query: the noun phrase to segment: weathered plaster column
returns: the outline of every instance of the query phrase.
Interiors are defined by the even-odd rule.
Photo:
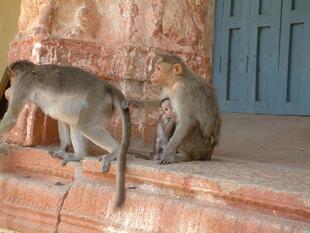
[[[100,78],[108,80],[121,89],[126,96],[141,98],[146,96],[151,97],[159,94],[159,89],[151,85],[149,81],[152,60],[157,52],[171,52],[181,54],[195,72],[206,78],[211,79],[215,0],[120,0],[106,1],[84,0],[23,0],[19,22],[19,33],[11,44],[9,55],[10,63],[19,59],[28,59],[41,64],[49,63],[66,64],[77,66],[97,74]],[[46,117],[34,106],[29,104],[24,109],[18,120],[18,124],[6,138],[10,142],[26,145],[32,145],[54,141],[57,136],[55,122]],[[132,111],[133,135],[142,136],[144,142],[151,142],[154,136],[155,124],[159,113],[135,109]],[[119,124],[116,118],[111,127],[117,136],[119,131]]]

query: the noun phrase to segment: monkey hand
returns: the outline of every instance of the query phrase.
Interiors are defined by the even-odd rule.
[[[163,155],[162,154],[161,159],[159,163],[161,165],[165,165],[170,164],[175,162],[175,156],[176,152],[175,151],[168,148],[167,148]]]

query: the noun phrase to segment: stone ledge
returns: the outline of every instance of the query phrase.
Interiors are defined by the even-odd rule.
[[[58,231],[72,233],[79,232],[88,233],[111,232],[146,233],[156,232],[160,233],[165,232],[219,232],[223,233],[230,232],[238,232],[257,233],[266,232],[270,233],[277,232],[286,233],[300,232],[310,229],[310,225],[301,222],[288,220],[257,213],[252,211],[241,210],[220,204],[183,198],[177,198],[169,196],[139,191],[128,191],[125,207],[119,213],[113,213],[111,204],[113,193],[111,188],[108,188],[98,183],[88,183],[82,182],[73,185],[65,202],[61,214],[61,222]]]
[[[59,182],[67,184],[72,182],[74,179],[75,166],[78,165],[73,163],[66,166],[62,166],[60,160],[55,159],[48,155],[47,150],[44,150],[31,147],[19,147],[11,146],[9,154],[10,155],[0,156],[0,172],[7,172],[17,174],[23,176],[27,176],[52,182],[54,183]]]
[[[0,226],[24,232],[30,232],[34,233],[38,232],[54,232],[58,228],[59,220],[59,213],[69,188],[69,185],[61,185],[48,183],[38,180],[20,176],[16,176],[11,174],[6,174],[0,173]]]
[[[112,213],[112,207],[114,192],[116,164],[112,164],[110,171],[106,174],[101,174],[101,164],[96,158],[88,157],[82,162],[82,166],[78,163],[70,163],[66,166],[61,166],[61,161],[48,156],[46,149],[11,147],[9,156],[0,156],[0,175],[15,185],[4,187],[8,194],[11,186],[14,191],[20,182],[21,191],[11,197],[10,201],[15,204],[15,199],[22,200],[28,196],[35,198],[30,186],[34,186],[38,193],[48,186],[52,191],[48,194],[54,196],[55,189],[60,188],[56,184],[64,184],[63,188],[72,185],[66,197],[66,191],[60,195],[64,202],[59,214],[55,213],[55,218],[61,220],[59,226],[59,232],[114,232],[118,230],[123,230],[127,232],[202,232],[206,231],[211,232],[302,232],[302,230],[310,230],[310,224],[309,191],[303,191],[308,183],[309,171],[305,170],[290,170],[286,167],[261,166],[261,164],[230,160],[215,157],[213,161],[184,163],[162,166],[157,165],[156,162],[133,158],[129,155],[126,184],[128,188],[125,208],[119,213]],[[26,214],[14,215],[15,221],[0,220],[0,224],[10,229],[23,230]],[[9,212],[1,212],[1,219],[6,219],[10,217]],[[42,232],[48,232],[40,224],[34,223]],[[22,202],[17,201],[17,208],[24,209]],[[287,172],[284,179],[279,176],[283,171]],[[29,232],[40,232],[33,229]],[[42,216],[46,216],[43,208]],[[29,219],[36,219],[38,215]],[[170,217],[172,222],[168,223]]]

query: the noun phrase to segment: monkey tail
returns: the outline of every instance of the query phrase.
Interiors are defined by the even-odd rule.
[[[131,126],[129,109],[128,104],[124,97],[122,95],[122,97],[115,99],[114,102],[115,107],[119,113],[121,117],[122,125],[122,138],[120,147],[117,158],[118,170],[116,179],[116,197],[114,205],[114,209],[116,210],[120,208],[124,203],[125,199],[125,182],[126,160],[126,154],[128,150],[130,142],[131,130]]]

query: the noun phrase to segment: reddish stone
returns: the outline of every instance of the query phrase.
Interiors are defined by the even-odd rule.
[[[301,232],[310,230],[309,196],[303,193],[289,191],[290,187],[285,190],[279,190],[266,187],[269,181],[269,177],[277,177],[277,171],[271,167],[259,167],[255,164],[250,163],[242,166],[229,160],[194,163],[183,163],[166,166],[158,166],[155,161],[138,160],[128,156],[128,167],[126,177],[127,195],[124,208],[117,212],[112,212],[115,186],[116,163],[113,162],[108,173],[101,173],[101,162],[94,158],[88,157],[82,162],[82,166],[76,163],[70,163],[65,166],[61,166],[61,161],[51,158],[44,149],[27,148],[16,148],[12,147],[9,156],[0,156],[0,190],[6,190],[0,193],[0,225],[10,229],[14,229],[23,232],[93,232],[117,232],[121,231],[132,232],[249,232],[275,232]],[[296,171],[286,182],[295,186],[295,179],[303,175],[305,171]],[[269,174],[266,180],[263,175],[254,180],[246,174],[250,172],[257,174]],[[240,176],[233,177],[235,169]],[[69,190],[67,184],[73,184]],[[308,178],[304,176],[305,182]]]
[[[126,96],[137,98],[158,96],[159,89],[151,85],[148,81],[153,59],[158,52],[172,52],[180,54],[194,71],[200,75],[210,79],[212,71],[211,67],[212,61],[215,0],[207,0],[179,2],[174,0],[170,2],[158,1],[116,1],[112,3],[72,0],[68,1],[31,0],[22,2],[21,13],[19,20],[19,33],[11,45],[8,61],[12,62],[21,59],[28,59],[38,63],[70,64],[98,74],[100,78],[107,79],[121,89]],[[34,145],[55,141],[55,126],[49,128],[45,125],[39,126],[34,123],[35,119],[42,123],[42,112],[30,108],[31,113],[24,109],[23,116],[19,118],[18,125],[14,132],[8,135],[6,141],[22,145]],[[155,125],[155,121],[148,118],[133,118],[136,124]],[[139,113],[143,115],[143,110],[138,109]],[[43,122],[51,122],[45,118]],[[141,127],[139,133],[142,134]],[[51,135],[47,134],[52,131]]]
[[[114,162],[108,174],[101,173],[101,164],[96,158],[86,159],[82,164],[70,163],[66,167],[61,166],[61,161],[51,158],[44,149],[11,149],[8,157],[0,156],[0,225],[23,232],[186,232],[258,232],[310,232],[309,195],[289,188],[283,190],[269,181],[258,175],[270,172],[275,182],[279,179],[277,172],[267,168],[243,167],[227,161],[218,161],[178,164],[161,167],[152,161],[135,160],[129,159],[126,183],[129,188],[124,209],[116,213],[111,213],[114,194],[116,167]],[[121,89],[126,96],[136,98],[157,97],[160,89],[149,82],[153,59],[158,52],[172,52],[181,55],[193,71],[205,78],[211,80],[214,27],[215,0],[164,1],[160,0],[140,1],[127,1],[29,0],[22,2],[18,37],[12,42],[9,54],[9,62],[21,59],[28,59],[37,63],[71,64],[97,74],[100,79],[105,79]],[[33,104],[29,104],[23,109],[16,126],[5,138],[9,142],[24,145],[34,145],[56,141],[56,123],[45,116]],[[159,112],[155,109],[150,113],[140,109],[132,109],[133,136],[142,135],[144,143],[153,142],[156,122]],[[116,137],[120,137],[120,129],[119,117],[115,117],[111,124],[111,130]],[[303,174],[294,174],[298,179],[292,179],[289,184],[293,186],[299,179],[309,179]],[[253,177],[259,177],[262,183],[257,182]]]
[[[63,209],[61,211],[62,220],[59,227],[60,232],[83,232],[87,233],[100,232],[144,232],[189,232],[193,233],[198,232],[208,232],[221,233],[236,232],[259,233],[263,232],[278,233],[286,233],[298,232],[309,229],[309,225],[283,219],[271,218],[262,214],[250,212],[214,204],[194,202],[182,197],[176,199],[174,196],[167,196],[150,194],[139,190],[139,188],[133,191],[127,191],[127,195],[125,207],[119,212],[113,212],[113,189],[109,185],[105,185],[98,183],[90,183],[80,182],[73,185],[64,203]]]
[[[157,87],[151,86],[145,82],[149,77],[150,69],[152,58],[148,59],[149,56],[154,56],[155,52],[136,47],[123,47],[111,48],[97,43],[93,43],[75,40],[31,38],[16,40],[12,43],[9,56],[11,62],[21,59],[27,58],[36,62],[45,63],[71,64],[97,74],[103,79],[107,79],[121,89],[123,93],[133,98],[150,97],[156,97],[159,92]],[[55,123],[51,123],[50,129],[43,123],[50,122],[36,107],[31,107],[23,110],[23,116],[18,119],[18,126],[15,132],[7,137],[7,142],[23,145],[33,145],[53,142],[57,139]],[[192,68],[200,73],[206,73],[204,60],[201,56],[190,54],[184,54]],[[133,117],[133,121],[140,124],[155,125],[158,112],[154,111],[152,117],[137,118]],[[144,110],[138,109],[135,111],[140,113],[138,114],[143,114]],[[141,93],[143,89],[145,94]],[[37,123],[33,122],[37,119]]]
[[[40,109],[33,104],[28,102],[24,107],[18,117],[17,122],[13,129],[4,136],[3,137],[3,141],[7,143],[11,143],[20,145],[25,146],[31,146],[39,144],[48,144],[57,142],[58,140],[57,123],[50,118],[45,116]]]
[[[8,149],[8,156],[0,155],[0,172],[12,173],[17,174],[28,177],[28,176],[35,177],[38,179],[48,180],[50,182],[56,182],[69,183],[74,180],[75,168],[75,163],[69,163],[68,166],[62,166],[62,160],[54,158],[48,154],[46,149],[29,148],[25,148],[10,146]]]
[[[58,227],[60,219],[59,213],[68,190],[69,186],[67,185],[48,183],[27,177],[23,177],[0,173],[0,226],[10,229],[13,229],[22,232],[40,233],[45,232],[55,232]]]
[[[143,126],[142,129],[142,135],[141,133],[144,143],[148,144],[154,142],[154,140],[156,133],[156,126]]]

